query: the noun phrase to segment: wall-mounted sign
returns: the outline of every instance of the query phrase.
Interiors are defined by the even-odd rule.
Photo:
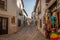
[[[14,24],[15,24],[15,19],[14,15],[11,19],[11,23]]]

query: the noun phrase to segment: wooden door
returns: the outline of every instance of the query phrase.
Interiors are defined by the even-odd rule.
[[[2,21],[0,17],[0,36],[2,33]]]
[[[0,34],[8,34],[8,18],[6,18],[0,17],[0,21],[1,19],[0,24],[0,32],[1,30]]]

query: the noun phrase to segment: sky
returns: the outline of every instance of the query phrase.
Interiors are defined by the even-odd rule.
[[[29,18],[31,18],[31,14],[34,8],[36,0],[24,0],[24,9],[25,9],[27,13]]]

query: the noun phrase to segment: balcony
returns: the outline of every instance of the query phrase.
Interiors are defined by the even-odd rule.
[[[48,3],[52,0],[46,0],[46,3]]]
[[[48,4],[47,7],[48,8],[52,6],[56,1],[57,0],[51,0],[51,1],[46,4]]]
[[[24,16],[23,15],[22,11],[21,13],[19,13],[20,16]]]

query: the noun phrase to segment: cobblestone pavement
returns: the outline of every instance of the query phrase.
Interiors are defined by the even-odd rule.
[[[25,26],[24,28],[20,30],[16,33],[12,35],[4,35],[0,36],[0,40],[48,40],[44,38],[44,37],[40,32],[36,31],[36,28],[34,26],[30,25],[29,26]]]

